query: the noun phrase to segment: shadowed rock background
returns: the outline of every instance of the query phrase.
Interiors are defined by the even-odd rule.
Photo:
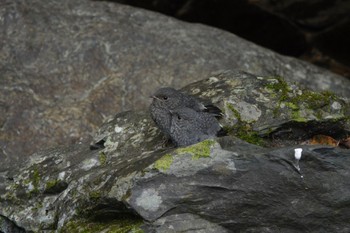
[[[343,96],[350,96],[350,81],[345,78],[296,59],[279,55],[227,32],[203,25],[186,23],[153,12],[118,4],[83,0],[73,1],[5,0],[0,3],[0,154],[1,162],[0,171],[6,168],[5,162],[16,161],[40,149],[58,145],[88,141],[99,126],[109,117],[118,112],[131,109],[145,109],[149,103],[149,95],[160,86],[170,85],[176,88],[207,77],[218,70],[237,69],[260,75],[279,75],[290,81],[294,81],[315,90],[332,90]]]
[[[324,0],[305,1],[295,0],[286,0],[282,1],[266,0],[255,1],[247,0],[230,1],[220,0],[180,0],[176,1],[166,0],[147,0],[143,1],[131,0],[110,0],[110,1],[122,3],[144,8],[163,13],[185,21],[202,23],[229,31],[246,39],[260,45],[271,49],[282,54],[297,57],[333,71],[346,77],[350,77],[350,47],[348,41],[350,41],[350,35],[349,31],[350,23],[350,17],[348,13],[350,9],[350,2],[339,0],[330,1]]]

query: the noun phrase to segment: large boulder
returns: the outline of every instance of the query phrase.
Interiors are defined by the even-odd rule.
[[[40,149],[58,145],[89,141],[94,131],[110,116],[118,112],[133,109],[145,109],[149,103],[148,96],[159,86],[169,85],[175,87],[179,87],[207,77],[214,71],[232,69],[242,70],[261,75],[280,75],[287,80],[297,82],[316,90],[332,90],[343,96],[350,97],[350,81],[342,77],[293,58],[285,57],[255,45],[227,32],[198,24],[185,23],[162,15],[131,7],[111,3],[79,0],[74,1],[66,0],[6,0],[1,2],[0,15],[0,149],[0,172],[9,168],[8,164],[21,162],[23,158]]]
[[[317,93],[286,82],[281,78],[257,76],[241,72],[224,72],[187,86],[182,90],[210,100],[221,107],[224,113],[221,123],[228,132],[228,136],[204,141],[188,147],[174,148],[164,143],[164,138],[152,121],[148,113],[143,111],[124,111],[102,126],[94,138],[95,142],[104,147],[100,150],[90,150],[88,144],[80,144],[37,152],[20,166],[15,166],[0,175],[0,231],[9,232],[56,230],[60,232],[105,231],[116,229],[135,232],[244,232],[348,232],[350,228],[348,203],[350,199],[348,172],[350,165],[350,150],[326,146],[299,145],[314,134],[327,133],[338,139],[344,138],[349,132],[349,101],[326,92]],[[304,151],[300,160],[295,158],[294,151],[295,147],[301,147]]]
[[[184,21],[200,23],[223,29],[262,46],[273,50],[282,54],[301,58],[337,73],[350,78],[350,47],[348,41],[350,41],[350,34],[348,33],[350,25],[350,16],[348,13],[350,9],[350,2],[338,0],[333,1],[315,0],[311,1],[289,0],[280,1],[270,0],[257,1],[245,0],[236,1],[216,0],[180,0],[176,1],[168,0],[145,0],[141,1],[123,0],[107,0],[144,8],[163,13]]]

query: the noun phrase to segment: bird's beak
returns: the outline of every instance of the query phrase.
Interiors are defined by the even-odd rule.
[[[155,99],[159,99],[159,98],[153,95],[151,96],[150,97],[150,98]]]

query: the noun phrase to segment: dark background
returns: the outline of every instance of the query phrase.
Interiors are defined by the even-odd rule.
[[[296,57],[310,62],[314,64],[331,70],[346,77],[350,78],[350,0],[309,0],[307,1],[297,0],[180,0],[113,0],[117,2],[156,11],[179,19],[184,21],[202,23],[226,30],[255,43],[273,50],[281,54]]]

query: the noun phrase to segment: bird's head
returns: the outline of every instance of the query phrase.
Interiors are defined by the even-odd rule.
[[[154,99],[153,100],[152,102],[155,106],[166,109],[174,109],[180,105],[182,100],[182,96],[181,93],[173,88],[167,87],[163,88],[160,88],[150,97]]]

